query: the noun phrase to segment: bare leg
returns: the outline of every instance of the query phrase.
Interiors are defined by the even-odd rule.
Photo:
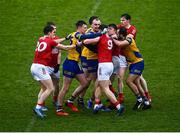
[[[59,93],[58,98],[58,102],[61,107],[63,105],[63,101],[66,94],[69,88],[72,81],[72,79],[64,76],[63,79],[63,84],[62,88]]]

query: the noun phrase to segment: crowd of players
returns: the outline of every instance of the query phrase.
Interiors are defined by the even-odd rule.
[[[87,28],[86,22],[82,20],[77,21],[76,26],[76,31],[69,34],[64,38],[59,38],[56,34],[56,25],[52,22],[48,22],[43,30],[44,36],[40,37],[37,43],[34,59],[31,68],[32,77],[39,82],[41,88],[38,97],[37,104],[33,109],[34,113],[41,118],[46,117],[45,113],[48,109],[45,105],[46,100],[53,92],[53,102],[56,108],[56,114],[59,116],[68,116],[69,114],[62,109],[64,104],[72,110],[74,112],[79,112],[79,109],[74,104],[75,99],[77,99],[77,103],[79,107],[92,109],[94,114],[100,111],[109,111],[116,109],[118,115],[122,115],[124,111],[124,96],[123,91],[124,85],[123,83],[125,74],[128,67],[129,69],[128,75],[126,79],[126,83],[136,97],[136,102],[132,110],[147,109],[151,109],[151,97],[150,97],[146,81],[142,75],[144,68],[144,60],[135,42],[137,30],[134,26],[130,24],[131,18],[130,14],[123,14],[120,18],[121,23],[117,25],[113,24],[106,25],[102,24],[100,18],[96,16],[89,17],[89,23],[91,27]],[[74,91],[69,99],[64,103],[64,97],[67,93],[74,78],[79,82],[79,86]],[[67,56],[62,65],[63,79],[62,89],[59,86],[60,73],[59,69],[61,61],[61,50],[67,50]],[[88,89],[91,83],[93,87],[92,95],[87,102],[85,106],[84,98],[87,89]],[[101,101],[101,96],[102,92],[106,95],[109,101],[109,106],[105,106]],[[114,79],[118,78],[117,91],[112,87]],[[62,42],[66,40],[70,42],[70,45],[63,45]]]

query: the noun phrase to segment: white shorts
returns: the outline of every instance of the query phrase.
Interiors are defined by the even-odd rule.
[[[113,73],[117,74],[120,68],[128,67],[128,64],[126,60],[125,56],[120,55],[118,56],[113,56],[113,58],[112,59],[114,68]]]
[[[98,66],[98,78],[97,76],[98,81],[106,80],[110,80],[110,78],[113,72],[113,63],[111,62],[108,62],[104,63],[99,63]]]
[[[38,81],[41,80],[47,80],[53,78],[59,78],[60,73],[59,71],[56,73],[54,73],[54,68],[52,67],[50,67],[40,64],[33,63],[31,66],[31,73],[34,79]]]

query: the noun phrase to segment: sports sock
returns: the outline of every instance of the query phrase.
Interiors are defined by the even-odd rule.
[[[119,110],[120,108],[120,104],[117,100],[117,102],[113,103],[115,107]]]
[[[76,97],[72,96],[68,99],[69,102],[73,102],[74,101]]]
[[[53,96],[53,101],[56,102],[57,102],[57,96]]]
[[[43,104],[37,104],[36,107],[36,109],[38,109],[42,108]]]
[[[78,101],[81,103],[85,102],[84,101],[84,99],[80,97],[79,96]]]

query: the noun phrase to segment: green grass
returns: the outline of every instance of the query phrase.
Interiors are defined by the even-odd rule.
[[[180,94],[180,51],[180,40],[179,36],[180,32],[180,28],[179,23],[180,19],[178,7],[180,0],[101,0],[101,4],[97,9],[94,14],[91,14],[93,8],[98,0],[47,0],[0,0],[0,40],[1,44],[0,55],[0,131],[87,131],[112,131],[116,132],[123,131],[180,131],[180,102],[179,98]],[[102,112],[97,115],[93,115],[88,109],[79,113],[70,113],[70,117],[56,117],[54,108],[51,103],[51,98],[48,99],[47,104],[49,107],[48,117],[44,120],[40,120],[35,117],[32,111],[37,99],[37,94],[39,90],[38,84],[33,80],[29,70],[32,62],[36,42],[38,37],[42,35],[42,29],[47,21],[54,21],[57,25],[58,29],[57,34],[62,37],[75,30],[74,25],[77,20],[82,19],[88,22],[88,17],[92,15],[98,15],[102,19],[103,23],[119,23],[119,17],[123,12],[127,12],[132,15],[132,24],[136,25],[138,30],[137,39],[137,44],[141,50],[145,61],[145,67],[144,76],[148,83],[151,92],[153,96],[153,106],[152,110],[135,112],[131,110],[135,101],[134,97],[127,86],[125,86],[125,103],[126,111],[123,117],[119,117],[115,116],[115,112],[107,113]],[[78,84],[74,81],[66,98],[68,98],[73,90]],[[91,87],[86,96],[87,100],[91,93]],[[66,54],[64,51],[62,60],[64,60]]]

